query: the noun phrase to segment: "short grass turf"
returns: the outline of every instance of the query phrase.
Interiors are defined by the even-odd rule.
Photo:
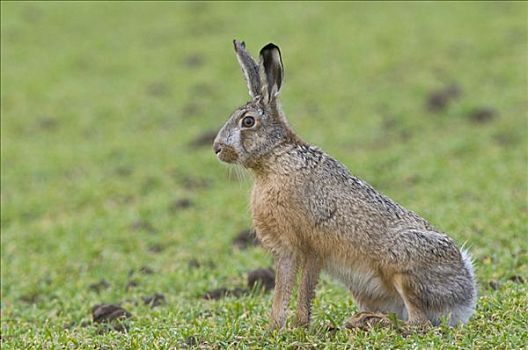
[[[435,348],[519,349],[527,346],[528,301],[527,166],[527,4],[519,3],[30,3],[1,2],[1,348],[125,348],[162,349],[192,347],[211,348],[356,348],[360,349]],[[234,38],[245,40],[252,53],[271,40],[281,47],[287,76],[282,95],[285,110],[295,130],[307,141],[320,146],[345,164],[355,174],[405,206],[421,214],[473,253],[479,285],[477,313],[465,327],[440,327],[423,334],[405,334],[394,329],[375,328],[370,331],[328,330],[330,324],[338,327],[358,309],[345,289],[325,275],[317,290],[311,327],[268,332],[271,295],[259,290],[218,300],[205,300],[201,297],[212,288],[245,288],[247,271],[272,265],[271,256],[258,246],[240,250],[231,244],[236,233],[251,226],[248,204],[251,176],[240,177],[214,158],[208,133],[217,131],[233,109],[249,98],[231,45]],[[92,306],[103,303],[118,303],[132,314],[122,331],[92,323]],[[162,293],[166,303],[153,308],[143,302],[144,297]]]

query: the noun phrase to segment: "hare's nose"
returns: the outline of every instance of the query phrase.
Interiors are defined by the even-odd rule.
[[[213,147],[215,154],[221,153],[220,152],[222,148],[221,144],[219,143],[214,143]]]

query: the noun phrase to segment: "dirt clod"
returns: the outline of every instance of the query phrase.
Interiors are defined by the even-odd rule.
[[[257,239],[255,231],[252,229],[247,229],[240,231],[238,235],[234,238],[234,239],[232,244],[242,250],[248,248],[252,246],[257,246],[259,243]]]
[[[193,335],[186,338],[184,342],[185,347],[189,347],[194,348],[198,347],[199,348],[208,348],[208,344],[207,342],[202,340],[197,336]]]
[[[131,225],[131,230],[135,232],[145,231],[149,233],[156,233],[157,231],[155,227],[147,221],[142,220],[138,220]]]
[[[63,329],[67,330],[72,329],[75,327],[78,327],[85,328],[93,324],[91,321],[86,321],[86,320],[79,323],[75,321],[73,321],[67,322],[63,324]]]
[[[146,89],[147,94],[151,96],[157,96],[155,97],[168,95],[169,91],[168,85],[162,82],[156,82],[148,85]]]
[[[199,67],[203,65],[204,63],[204,59],[202,55],[198,54],[191,54],[184,58],[184,64],[188,67]]]
[[[211,260],[208,260],[204,262],[200,262],[200,261],[194,258],[193,258],[188,261],[188,268],[191,269],[196,269],[201,267],[205,265],[207,267],[211,269],[212,269],[216,268],[216,264]]]
[[[162,305],[166,304],[166,300],[164,295],[160,293],[156,293],[150,296],[145,296],[142,298],[145,305],[149,305],[152,308]]]
[[[99,304],[101,305],[96,305],[92,308],[92,312],[93,322],[105,326],[99,330],[101,334],[109,330],[113,330],[121,332],[126,331],[128,328],[127,324],[123,322],[132,317],[133,316],[129,312],[120,306],[116,304]]]
[[[489,288],[493,290],[495,290],[499,289],[500,285],[498,281],[496,280],[490,280],[488,283]]]
[[[520,139],[515,133],[511,132],[507,132],[503,131],[504,132],[499,132],[494,135],[494,141],[499,145],[505,147],[512,147],[517,145],[520,141]]]
[[[323,331],[330,333],[335,333],[340,330],[339,326],[338,326],[335,324],[328,322],[328,323],[322,326]]]
[[[195,101],[191,101],[183,106],[182,109],[182,113],[184,118],[188,118],[197,117],[201,115],[203,110],[203,107],[199,102]]]
[[[136,280],[129,280],[125,286],[125,291],[128,291],[133,288],[137,287],[139,284],[140,283]]]
[[[117,176],[124,177],[129,177],[133,172],[133,171],[132,167],[124,165],[119,165],[121,166],[117,166],[114,171]]]
[[[456,84],[452,84],[442,89],[431,92],[427,100],[427,109],[432,112],[439,112],[443,111],[447,108],[449,103],[453,100],[459,97],[461,93],[460,87]]]
[[[519,284],[523,284],[525,283],[525,279],[522,276],[518,275],[514,275],[510,277],[509,276],[508,281]]]
[[[483,108],[478,108],[469,113],[468,117],[471,122],[479,124],[487,123],[493,120],[497,116],[497,112],[493,109],[488,107],[481,107]]]
[[[247,293],[247,290],[243,288],[238,288],[230,289],[223,287],[219,287],[221,288],[214,289],[209,291],[203,295],[203,299],[210,300],[216,300],[221,299],[227,297],[237,297],[237,298]]]
[[[195,94],[198,94],[204,96],[212,96],[215,91],[214,87],[211,85],[206,84],[202,83],[200,83],[191,87],[191,91]]]
[[[275,273],[273,269],[269,268],[263,269],[257,269],[249,272],[247,278],[248,288],[252,289],[260,285],[265,291],[270,291],[274,289],[275,283]]]
[[[110,283],[106,280],[105,279],[101,279],[100,281],[93,283],[88,286],[88,289],[97,293],[100,293],[101,291],[110,287]]]
[[[21,301],[28,304],[35,304],[39,301],[40,297],[40,294],[37,292],[30,292],[32,293],[25,294],[20,297],[20,301]]]
[[[140,186],[140,189],[141,193],[146,194],[157,188],[159,188],[160,184],[160,180],[156,177],[148,176],[142,182]]]
[[[194,258],[188,261],[188,265],[189,269],[195,269],[200,268],[201,264],[200,263],[197,259]]]
[[[128,273],[128,277],[131,277],[137,273],[139,273],[145,275],[149,275],[154,274],[154,270],[148,266],[144,265],[137,269],[130,269]]]
[[[193,204],[191,200],[187,198],[181,198],[183,199],[178,199],[171,203],[169,207],[169,211],[172,213],[175,213],[183,209],[185,209],[191,207]]]
[[[188,189],[204,189],[210,187],[210,181],[206,179],[189,177],[183,177],[180,181],[181,185]]]
[[[162,252],[165,248],[163,245],[159,244],[152,244],[148,246],[148,251],[154,253],[158,253]]]
[[[116,320],[124,319],[132,317],[131,313],[126,310],[117,304],[98,304],[100,305],[95,305],[92,309],[93,322],[98,323],[108,323],[112,322]]]
[[[186,345],[191,346],[195,346],[199,344],[199,339],[195,336],[190,336],[186,338],[185,343]]]
[[[44,116],[40,118],[39,118],[37,122],[37,127],[43,130],[53,130],[57,128],[59,123],[58,122],[56,118],[48,116]]]
[[[141,266],[138,271],[142,274],[146,275],[150,275],[154,273],[154,270],[148,266],[144,265],[145,266]]]

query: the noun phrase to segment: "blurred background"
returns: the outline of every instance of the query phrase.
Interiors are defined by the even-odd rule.
[[[43,324],[59,331],[63,323],[87,319],[90,306],[102,300],[122,300],[161,290],[174,305],[176,299],[191,300],[211,286],[238,282],[248,269],[271,264],[268,254],[260,250],[233,250],[232,239],[239,231],[251,227],[247,201],[252,178],[239,179],[214,157],[211,147],[212,138],[235,108],[250,99],[232,48],[232,39],[243,40],[254,55],[269,41],[281,47],[285,71],[285,84],[281,93],[284,109],[294,129],[307,141],[335,156],[354,173],[405,206],[421,214],[474,252],[481,284],[527,275],[526,259],[527,169],[527,4],[500,2],[470,3],[310,3],[96,2],[69,3],[1,2],[1,130],[2,338],[37,339],[42,336],[30,325],[24,332],[12,326]],[[130,271],[147,266],[157,273],[137,278],[135,288],[124,288],[130,281]],[[188,270],[188,263],[193,260],[227,268]],[[97,294],[88,287],[104,279],[112,286]]]

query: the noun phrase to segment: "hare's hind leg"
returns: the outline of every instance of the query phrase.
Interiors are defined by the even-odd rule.
[[[393,281],[395,289],[397,290],[405,305],[408,317],[407,324],[425,324],[429,322],[427,314],[427,310],[423,307],[421,302],[419,296],[412,287],[412,283],[410,277],[404,274],[399,274],[393,277]]]
[[[358,306],[360,313],[364,312],[379,313],[388,314],[392,313],[396,315],[396,317],[402,320],[407,320],[407,313],[405,305],[402,299],[397,295],[393,295],[387,296],[380,298],[375,299],[360,295],[354,294],[354,298]]]
[[[453,326],[460,322],[465,324],[474,311],[476,299],[476,292],[473,269],[467,253],[462,251],[462,263],[456,259],[457,254],[452,253],[452,260],[440,261],[436,264],[425,265],[420,268],[408,269],[393,276],[392,281],[393,285],[403,300],[408,313],[408,323],[415,324],[425,324],[429,322],[433,325],[438,325],[444,317],[449,318],[449,325]]]

